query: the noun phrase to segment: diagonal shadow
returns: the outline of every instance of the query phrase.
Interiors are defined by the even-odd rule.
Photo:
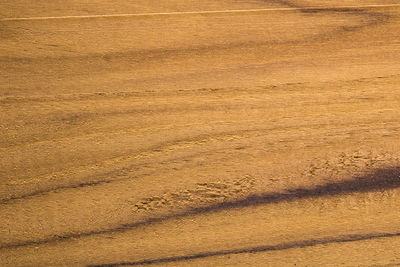
[[[261,205],[286,201],[292,201],[307,198],[319,198],[329,196],[342,195],[355,193],[383,191],[398,188],[400,188],[400,167],[391,167],[393,168],[378,169],[371,173],[365,176],[357,177],[355,179],[322,185],[312,188],[300,188],[283,193],[277,193],[254,195],[248,197],[242,200],[227,202],[203,208],[199,208],[183,214],[170,217],[181,217],[190,214],[198,214],[236,208]],[[400,232],[395,233],[374,233],[363,235],[348,235],[318,239],[303,240],[273,245],[260,246],[229,250],[211,251],[188,255],[160,258],[130,262],[111,263],[95,265],[89,265],[92,267],[99,267],[147,265],[198,259],[215,256],[220,256],[232,254],[252,253],[281,250],[314,246],[335,243],[348,242],[352,242],[377,238],[400,237]]]
[[[33,240],[25,242],[3,245],[0,249],[10,248],[14,248],[32,245],[38,245],[65,240],[82,238],[94,235],[119,233],[128,231],[132,229],[177,218],[181,218],[192,215],[204,214],[237,208],[242,208],[283,202],[287,202],[309,198],[320,198],[328,196],[336,196],[357,193],[383,191],[393,189],[400,188],[400,166],[377,169],[366,175],[357,176],[350,180],[330,183],[310,188],[299,188],[282,192],[278,192],[255,194],[249,196],[243,199],[228,201],[207,206],[190,209],[183,212],[160,217],[151,218],[138,222],[124,224],[115,228],[83,233],[73,233],[61,236],[58,236],[40,240]]]
[[[298,200],[306,198],[317,198],[336,195],[342,195],[356,193],[383,191],[398,188],[400,188],[400,166],[390,168],[378,169],[364,176],[359,176],[352,179],[320,185],[312,188],[304,188],[290,189],[283,193],[279,192],[272,193],[254,194],[240,200],[224,202],[209,206],[195,209],[186,213],[196,214],[210,212],[214,212],[227,209],[261,205]]]
[[[165,263],[175,262],[199,259],[216,256],[222,256],[235,254],[256,253],[271,251],[277,251],[295,248],[303,248],[321,245],[352,242],[375,239],[376,238],[383,238],[398,237],[400,236],[400,232],[395,233],[381,233],[361,235],[346,235],[338,237],[304,240],[279,244],[278,245],[249,247],[241,249],[214,251],[204,252],[195,254],[180,256],[160,258],[148,260],[144,260],[132,262],[124,262],[105,264],[90,265],[87,267],[109,267],[128,266],[147,265]]]

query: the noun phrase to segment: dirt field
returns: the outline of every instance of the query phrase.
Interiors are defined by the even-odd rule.
[[[396,0],[287,0],[174,0],[166,1],[144,0],[70,0],[6,0],[0,3],[0,266],[367,266],[400,266],[400,3]],[[124,16],[95,16],[93,15],[129,14]]]

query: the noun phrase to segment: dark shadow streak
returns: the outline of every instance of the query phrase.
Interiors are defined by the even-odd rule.
[[[332,39],[336,36],[346,32],[354,32],[366,28],[386,23],[392,17],[385,13],[366,11],[362,8],[346,8],[340,7],[334,8],[301,6],[293,4],[287,1],[276,1],[289,8],[305,8],[298,11],[305,16],[320,14],[337,14],[358,15],[367,19],[367,22],[363,22],[358,25],[350,26],[342,26],[337,29],[324,33],[319,34],[315,36],[307,36],[306,40],[303,39],[286,41],[277,41],[244,42],[224,44],[220,44],[200,46],[183,49],[177,49],[173,48],[169,49],[135,50],[123,52],[110,52],[105,55],[104,53],[91,53],[84,56],[61,56],[57,57],[47,56],[33,58],[25,57],[18,57],[0,56],[0,61],[4,62],[13,63],[17,62],[22,63],[27,63],[38,60],[42,60],[57,64],[60,60],[77,59],[89,60],[93,58],[126,59],[132,62],[139,63],[143,61],[154,60],[158,61],[162,58],[174,55],[190,55],[194,53],[198,54],[212,50],[222,50],[238,48],[251,48],[260,46],[292,44],[293,46],[300,45],[306,41],[323,41]]]
[[[0,205],[6,205],[13,201],[24,200],[28,200],[38,196],[42,196],[46,194],[60,192],[65,190],[76,189],[87,187],[93,187],[99,185],[108,184],[123,181],[137,179],[135,178],[150,176],[158,171],[154,171],[148,172],[139,176],[137,175],[125,175],[127,176],[122,178],[106,179],[101,179],[102,178],[112,176],[118,172],[129,172],[130,169],[135,168],[146,166],[149,164],[147,163],[142,163],[138,164],[133,164],[127,167],[125,167],[111,171],[102,173],[98,175],[90,175],[86,176],[83,180],[88,180],[90,181],[51,187],[44,189],[38,189],[29,193],[19,195],[11,196],[7,198],[0,198]],[[163,164],[179,160],[187,160],[192,159],[198,156],[203,153],[194,153],[188,156],[183,156],[177,157],[167,160],[156,162],[152,162],[158,164]],[[211,149],[206,151],[206,153],[213,152],[221,152],[227,149]],[[141,151],[137,153],[149,151],[160,148],[163,148],[163,146],[156,146],[151,148],[148,150]]]
[[[385,238],[396,237],[400,236],[400,232],[396,233],[380,233],[364,235],[350,235],[342,236],[334,238],[328,238],[305,240],[293,242],[284,243],[276,245],[266,246],[259,246],[239,249],[216,251],[204,252],[196,254],[183,256],[170,257],[147,260],[138,261],[132,262],[125,262],[106,264],[93,265],[89,265],[89,267],[111,267],[124,266],[147,265],[181,261],[192,260],[216,256],[221,256],[234,254],[255,253],[271,251],[276,251],[297,248],[302,248],[315,246],[320,245],[326,245],[336,243],[342,243],[351,242],[374,239],[377,238]]]
[[[58,236],[43,240],[37,241],[31,241],[0,246],[0,249],[5,248],[11,248],[32,245],[38,245],[65,239],[84,237],[92,235],[126,231],[133,228],[148,224],[185,216],[234,208],[251,206],[288,201],[310,197],[319,197],[333,195],[346,194],[354,192],[364,192],[382,190],[396,188],[400,187],[399,168],[377,170],[376,173],[368,177],[360,177],[354,180],[335,183],[319,186],[313,189],[303,189],[303,188],[292,190],[287,193],[270,193],[259,195],[252,195],[242,200],[236,201],[231,201],[205,207],[193,209],[180,214],[171,215],[159,218],[154,218],[141,222],[123,225],[117,228],[91,232],[80,234],[71,234],[62,236]],[[384,13],[370,12],[355,8],[339,8],[335,9],[329,8],[318,7],[305,9],[300,11],[303,15],[318,13],[347,13],[364,16],[370,21],[357,26],[343,26],[334,32],[327,35],[325,33],[312,39],[317,40],[331,39],[332,35],[336,35],[348,31],[355,31],[385,23],[390,19],[390,16]],[[269,0],[266,2],[276,2],[291,8],[308,8],[296,4],[291,1],[281,0]],[[114,181],[94,181],[92,182],[78,184],[76,187],[94,186],[103,183],[110,183]],[[397,172],[397,175],[392,176],[391,178],[384,175],[385,178],[382,185],[378,183],[383,181],[376,181],[376,177],[380,177],[387,172]],[[33,194],[25,197],[31,197],[37,194]]]
[[[243,199],[228,201],[204,207],[190,209],[183,212],[162,217],[151,218],[144,221],[127,224],[122,225],[116,228],[77,234],[73,233],[62,236],[55,236],[47,239],[3,245],[0,249],[10,248],[14,248],[32,245],[38,245],[70,239],[83,238],[88,236],[115,233],[125,232],[132,229],[168,220],[192,215],[203,214],[238,208],[242,208],[283,202],[287,202],[309,198],[319,198],[329,196],[336,196],[357,193],[383,191],[393,189],[400,188],[400,166],[397,167],[385,168],[375,170],[367,175],[354,177],[354,179],[321,185],[311,188],[301,188],[285,191],[287,192],[275,192],[251,195]]]

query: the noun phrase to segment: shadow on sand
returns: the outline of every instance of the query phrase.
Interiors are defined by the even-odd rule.
[[[256,195],[252,195],[244,199],[240,200],[222,203],[206,207],[194,209],[185,213],[151,220],[145,223],[154,222],[191,215],[211,212],[215,212],[228,209],[261,205],[272,203],[287,202],[308,198],[319,198],[327,196],[343,195],[362,192],[375,192],[393,189],[400,188],[400,167],[391,167],[393,168],[378,169],[364,176],[359,176],[349,180],[317,186],[313,188],[300,188],[283,193],[269,193]],[[250,253],[314,246],[324,244],[355,241],[389,237],[400,236],[400,232],[395,233],[377,233],[365,235],[349,235],[329,238],[305,240],[280,244],[271,246],[261,246],[230,250],[212,251],[189,255],[144,260],[133,262],[125,262],[106,264],[92,265],[92,267],[96,266],[101,267],[117,266],[158,264],[163,263],[197,259],[214,256],[219,256],[231,254]],[[132,228],[138,225],[128,225],[126,227]]]

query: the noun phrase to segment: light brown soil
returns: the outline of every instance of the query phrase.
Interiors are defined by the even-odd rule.
[[[400,111],[400,6],[197,14],[184,14],[126,17],[74,18],[30,20],[3,20],[12,17],[38,17],[244,9],[331,7],[398,4],[396,0],[273,1],[251,0],[196,1],[192,0],[146,1],[99,0],[93,1],[6,0],[0,6],[0,266],[129,266],[134,265],[179,266],[394,266],[400,262]]]

